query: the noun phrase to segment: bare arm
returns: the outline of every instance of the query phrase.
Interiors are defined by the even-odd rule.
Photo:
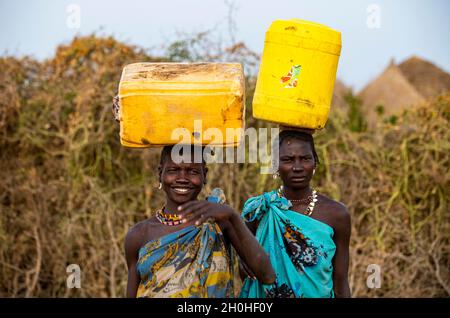
[[[137,290],[140,282],[140,278],[136,268],[138,257],[138,252],[139,244],[137,235],[136,231],[133,227],[128,233],[125,239],[125,254],[127,263],[128,271],[127,292],[126,290],[127,297],[131,298],[135,298],[137,294]]]
[[[242,259],[240,259],[239,266],[240,273],[241,279],[246,279],[244,278],[249,277],[255,279],[256,279],[255,274],[253,273]],[[256,231],[259,224],[258,220],[253,222],[245,222],[245,224],[249,230],[253,233],[254,236],[256,236]]]
[[[348,281],[349,253],[349,244],[351,232],[351,220],[349,212],[345,206],[341,205],[337,215],[337,221],[335,228],[334,241],[336,245],[336,252],[333,261],[333,265],[334,269],[333,274],[333,279],[334,291],[336,298],[347,298],[351,297],[350,287]]]
[[[245,222],[245,224],[249,230],[253,233],[254,236],[256,236],[256,232],[259,225],[259,221],[255,221],[251,222]]]
[[[234,212],[229,222],[230,226],[227,230],[227,235],[230,241],[233,245],[242,260],[244,272],[245,270],[249,276],[256,278],[264,284],[272,284],[275,280],[276,277],[268,255],[256,239],[253,234],[240,218],[238,214]]]

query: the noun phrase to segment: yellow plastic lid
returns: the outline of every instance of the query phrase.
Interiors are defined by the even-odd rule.
[[[277,20],[273,21],[266,34],[271,38],[269,34],[273,33],[284,34],[283,40],[290,42],[290,38],[292,37],[308,39],[316,41],[325,42],[331,44],[335,47],[331,53],[335,54],[340,52],[341,44],[341,33],[327,26],[317,23],[299,19],[291,19],[289,20]]]

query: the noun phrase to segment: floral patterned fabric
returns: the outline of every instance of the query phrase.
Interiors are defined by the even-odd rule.
[[[272,298],[307,297],[319,298],[324,297],[334,297],[333,286],[333,268],[332,261],[336,248],[333,240],[334,230],[329,225],[297,212],[290,210],[291,204],[286,198],[279,196],[275,190],[256,197],[250,198],[244,205],[242,216],[247,222],[259,221],[256,238],[268,254],[277,276],[276,282],[271,285],[261,284],[258,280],[245,279],[240,295],[241,298],[263,298],[267,297]]]
[[[226,244],[219,226],[213,222],[206,222],[199,226],[190,226],[156,240],[148,241],[139,251],[137,270],[141,278],[136,297],[151,297],[164,298],[168,297],[187,298],[215,298],[234,297],[235,293],[234,289],[236,268],[235,255],[233,248]]]

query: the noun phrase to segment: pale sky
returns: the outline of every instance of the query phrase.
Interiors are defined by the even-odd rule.
[[[342,0],[338,1],[314,0],[277,0],[273,1],[261,0],[227,0],[235,5],[236,40],[245,42],[252,50],[262,53],[265,32],[273,20],[296,18],[322,23],[342,32],[342,50],[338,70],[338,77],[357,90],[361,88],[383,70],[391,58],[401,61],[412,55],[417,55],[434,63],[448,72],[450,71],[450,20],[448,16],[450,12],[450,1],[446,0]],[[2,0],[0,4],[0,55],[30,55],[39,59],[49,58],[53,55],[58,44],[67,43],[76,35],[87,35],[95,31],[100,35],[113,35],[116,39],[148,49],[157,47],[175,40],[177,32],[198,32],[216,28],[221,35],[227,36],[227,6],[224,0],[172,0],[168,1],[110,0],[9,0]],[[68,10],[70,4],[75,4],[80,10],[80,28],[70,28],[68,24]],[[366,21],[375,14],[370,4],[375,4],[379,14],[379,28],[370,28]]]

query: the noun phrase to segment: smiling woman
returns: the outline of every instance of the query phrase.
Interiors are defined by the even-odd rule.
[[[206,181],[207,168],[205,162],[194,163],[190,156],[198,149],[193,145],[189,154],[182,154],[181,161],[173,160],[172,153],[173,146],[165,146],[162,151],[159,169],[160,188],[164,191],[166,198],[166,205],[157,212],[155,216],[137,224],[130,229],[125,239],[125,250],[128,268],[128,278],[127,293],[128,297],[234,297],[234,279],[239,276],[234,270],[236,260],[234,250],[243,259],[255,275],[254,276],[263,283],[274,283],[275,275],[267,255],[235,211],[228,205],[196,200]]]

